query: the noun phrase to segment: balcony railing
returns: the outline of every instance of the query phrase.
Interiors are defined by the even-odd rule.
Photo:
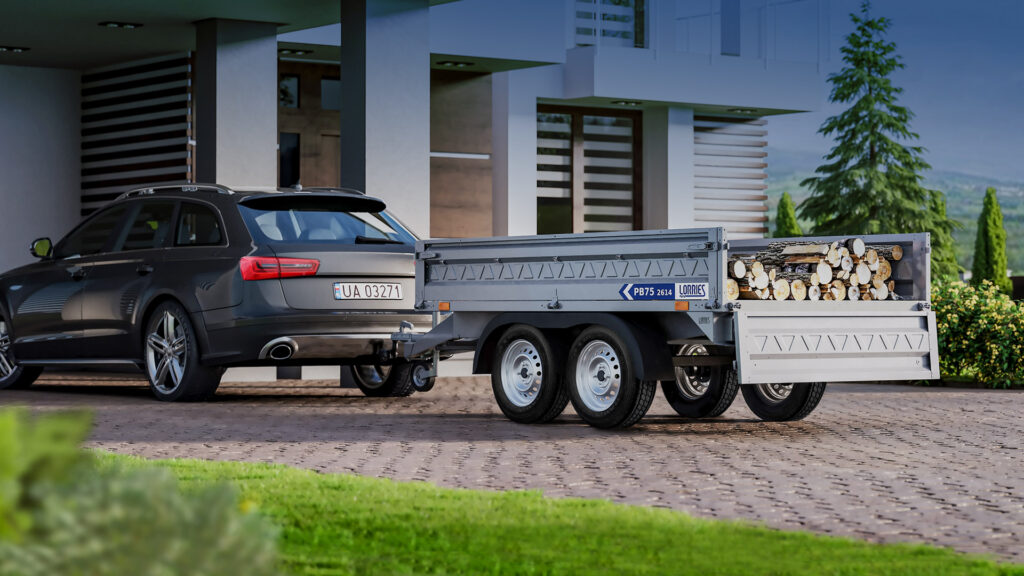
[[[673,23],[674,50],[681,53],[706,54],[710,57],[729,56],[750,59],[816,63],[826,60],[828,55],[827,18],[828,0],[676,0],[665,7],[674,8]]]

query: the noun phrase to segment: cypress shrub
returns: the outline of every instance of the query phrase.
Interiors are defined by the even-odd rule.
[[[774,237],[778,238],[799,237],[803,235],[796,218],[794,202],[788,192],[783,192],[777,208],[776,223],[776,227]]]
[[[988,280],[1006,294],[1012,293],[1012,283],[1007,276],[1006,235],[1001,209],[996,194],[996,189],[989,187],[986,192],[982,211],[979,217],[972,272],[972,284],[979,287],[984,281]]]

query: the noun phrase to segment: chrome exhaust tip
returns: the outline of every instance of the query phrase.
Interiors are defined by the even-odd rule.
[[[281,361],[290,359],[293,356],[294,352],[293,348],[287,344],[278,344],[271,348],[269,352],[269,356],[271,359]]]

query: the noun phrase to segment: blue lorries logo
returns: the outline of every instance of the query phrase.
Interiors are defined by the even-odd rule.
[[[619,292],[620,296],[625,300],[631,301],[638,300],[705,300],[709,298],[709,284],[705,282],[685,282],[683,283],[659,283],[627,284],[623,285]]]

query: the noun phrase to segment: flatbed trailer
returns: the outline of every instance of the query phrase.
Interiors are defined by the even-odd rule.
[[[540,423],[556,418],[570,401],[586,423],[605,429],[636,424],[649,409],[659,383],[669,403],[683,417],[706,418],[723,414],[740,391],[751,410],[764,421],[799,420],[814,411],[829,381],[929,380],[940,377],[935,317],[930,304],[930,250],[928,234],[861,236],[867,244],[901,246],[905,257],[893,271],[895,301],[727,301],[724,288],[729,257],[752,255],[781,239],[728,240],[722,228],[690,229],[418,241],[416,248],[416,308],[434,313],[434,327],[421,335],[405,329],[393,335],[395,354],[421,363],[419,380],[425,390],[432,386],[438,359],[458,352],[473,351],[473,374],[491,374],[494,395],[505,416],[520,423]],[[840,237],[790,239],[829,243]]]

